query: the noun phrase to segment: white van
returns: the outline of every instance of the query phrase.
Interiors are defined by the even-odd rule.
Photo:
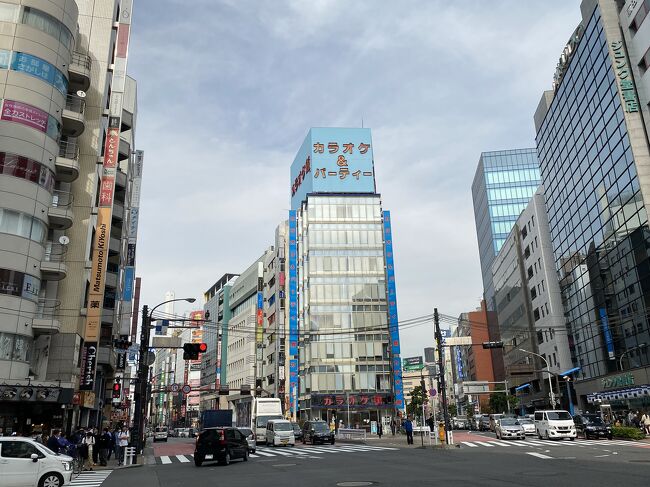
[[[572,416],[568,411],[562,410],[544,410],[535,412],[534,419],[536,433],[539,439],[545,438],[548,439],[558,439],[569,438],[572,442],[577,436],[575,425]]]
[[[281,419],[276,420],[269,420],[266,429],[266,444],[274,446],[288,445],[295,446],[295,437],[293,427],[290,421]]]
[[[168,428],[165,426],[157,426],[154,431],[153,442],[159,441],[163,441],[167,442],[168,440]]]
[[[281,400],[278,398],[260,398],[254,397],[252,403],[251,428],[255,435],[256,442],[266,442],[266,429],[268,421],[283,419]]]
[[[30,487],[48,485],[46,486],[58,487],[70,484],[72,480],[72,458],[68,456],[57,454],[48,448],[29,438],[21,437],[0,437],[0,470],[2,477],[0,484],[4,487]]]

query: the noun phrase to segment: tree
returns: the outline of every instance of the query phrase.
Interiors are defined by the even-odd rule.
[[[416,386],[411,392],[411,401],[407,404],[406,409],[408,415],[414,416],[421,416],[422,412],[422,408],[424,396],[421,386]]]
[[[490,412],[494,414],[503,414],[508,412],[508,402],[510,405],[510,410],[515,412],[517,405],[517,398],[504,392],[495,392],[498,391],[505,391],[505,388],[503,384],[497,384],[494,391],[490,394],[489,404]]]
[[[457,416],[457,406],[454,404],[450,404],[448,407],[448,411],[450,416],[453,417]]]

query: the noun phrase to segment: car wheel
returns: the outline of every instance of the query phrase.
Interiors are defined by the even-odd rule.
[[[331,440],[331,445],[334,445],[335,444],[335,440]]]
[[[226,466],[231,464],[231,456],[229,451],[227,450],[223,459],[221,463]]]
[[[575,437],[570,437],[570,441],[574,441],[575,439]]]
[[[544,439],[543,438],[539,430],[537,432],[538,439],[540,440]]]
[[[200,467],[202,465],[203,461],[203,456],[195,454],[194,457],[194,462],[196,467]]]
[[[38,483],[39,487],[61,487],[64,483],[63,477],[59,474],[55,472],[51,472],[42,476]]]
[[[245,450],[244,453],[243,457],[243,461],[246,462],[248,461],[248,450]]]

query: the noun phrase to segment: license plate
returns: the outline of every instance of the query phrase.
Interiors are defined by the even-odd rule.
[[[286,439],[282,439],[281,442],[284,443],[288,443],[288,440]]]
[[[206,461],[208,459],[213,459],[213,454],[206,454],[205,457]]]

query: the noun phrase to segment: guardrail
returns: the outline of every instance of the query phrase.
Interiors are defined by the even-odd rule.
[[[72,53],[71,64],[75,64],[83,67],[88,70],[90,70],[92,65],[92,61],[89,55],[87,55],[76,51]]]
[[[337,438],[342,439],[354,440],[358,440],[365,441],[367,438],[367,433],[365,429],[349,429],[339,428],[338,431]]]
[[[59,143],[59,157],[70,159],[78,159],[79,155],[79,147],[77,141],[74,137],[67,140],[61,140]]]
[[[66,191],[58,190],[54,190],[52,200],[52,207],[61,208],[67,208],[71,207],[74,200],[72,193]]]
[[[65,109],[75,112],[79,114],[84,114],[85,110],[85,100],[78,96],[68,94],[66,98]]]

